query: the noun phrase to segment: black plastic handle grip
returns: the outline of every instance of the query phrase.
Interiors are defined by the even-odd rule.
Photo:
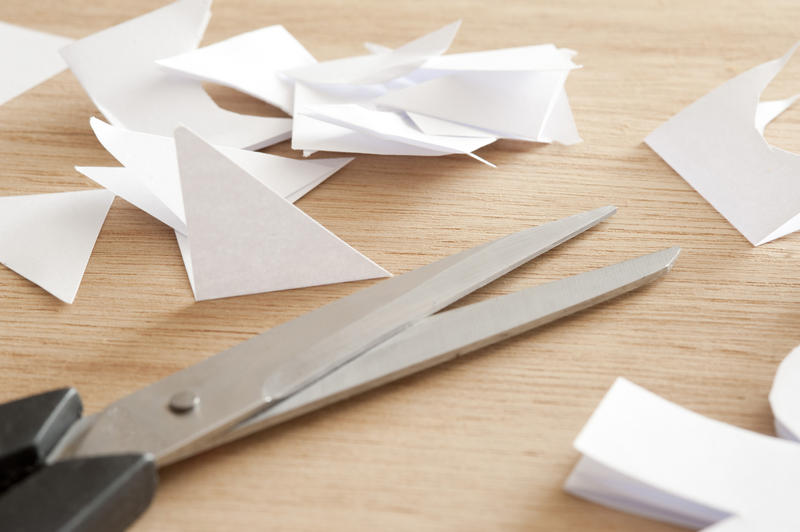
[[[146,454],[110,455],[66,460],[45,466],[46,456],[81,415],[82,404],[76,391],[70,387],[17,400],[0,405],[0,530],[25,532],[55,531],[62,532],[115,532],[124,530],[144,512],[153,498],[157,484],[157,474],[153,456]]]
[[[156,467],[151,455],[130,454],[104,456],[66,460],[42,468],[6,491],[0,498],[0,523],[3,530],[22,532],[116,532],[125,530],[147,509],[153,497],[157,484]]]

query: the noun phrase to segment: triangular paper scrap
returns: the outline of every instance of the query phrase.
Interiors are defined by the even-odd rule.
[[[393,50],[381,53],[337,59],[286,71],[287,76],[299,81],[318,84],[341,84],[358,85],[383,83],[402,76],[416,69],[432,57],[442,54],[448,49],[460,25],[460,20]]]
[[[188,255],[190,259],[187,269],[193,277],[192,285],[197,300],[201,300],[389,276],[386,271],[348,245],[307,215],[267,187],[208,143],[185,128],[177,128],[175,136],[188,232]]]
[[[9,268],[38,285],[66,303],[73,302],[93,248],[114,197],[113,193],[106,190],[95,190],[33,195],[0,197],[0,262]]]
[[[217,145],[256,149],[290,138],[291,120],[286,118],[267,118],[244,115],[221,109],[203,89],[201,82],[168,71],[156,64],[156,60],[181,54],[196,49],[210,17],[210,0],[179,0],[162,8],[87,37],[63,49],[62,55],[97,107],[112,124],[133,130],[167,136],[180,124],[187,125]]]
[[[204,81],[209,81],[231,87],[278,107],[291,115],[293,106],[293,87],[291,81],[277,73],[285,70],[315,64],[316,60],[282,25],[275,25],[238,35],[227,40],[173,57],[159,60],[158,64],[164,67]]]
[[[724,83],[674,116],[647,137],[644,141],[754,245],[760,245],[800,229],[800,156],[770,145],[759,130],[775,115],[775,108],[759,107],[759,99],[762,92],[788,61],[798,44],[782,57],[757,66]],[[788,105],[782,106],[778,104],[778,113]]]
[[[186,234],[185,218],[174,138],[132,131],[110,125],[93,117],[90,122],[99,141],[129,172],[123,173],[117,168],[77,167],[78,171],[180,232]],[[223,154],[282,197],[289,201],[294,202],[350,162],[352,158],[300,160],[234,148],[217,146]]]
[[[73,41],[70,39],[13,25],[0,21],[0,71],[3,75],[0,85],[0,104],[4,103],[53,76],[65,69],[66,65],[58,52],[62,48]]]

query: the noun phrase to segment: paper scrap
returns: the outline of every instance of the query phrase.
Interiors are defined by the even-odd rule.
[[[156,64],[156,60],[185,53],[197,47],[210,17],[210,0],[179,0],[164,7],[77,41],[62,50],[62,55],[97,107],[112,124],[133,130],[170,137],[175,127],[182,124],[198,132],[215,144],[240,148],[258,149],[290,138],[291,120],[286,118],[266,118],[239,114],[219,108],[198,81],[167,71]]]
[[[782,362],[777,371],[769,397],[769,401],[774,415],[776,432],[781,438],[800,442],[800,347],[796,347]]]
[[[543,139],[541,133],[553,109],[556,97],[561,93],[569,71],[561,71],[494,73],[490,76],[480,73],[454,74],[441,77],[389,93],[376,99],[374,103],[404,111],[408,111],[439,118],[490,131],[497,137],[510,136],[539,141]]]
[[[765,518],[791,523],[800,487],[800,447],[797,443],[752,432],[707,418],[676,405],[620,377],[614,384],[575,441],[575,447],[583,456],[566,482],[565,489],[573,494],[610,507],[695,529],[708,526],[733,516],[759,521]],[[734,529],[744,523],[726,524]]]
[[[210,81],[231,87],[278,107],[290,115],[293,108],[293,83],[278,73],[285,70],[316,64],[314,57],[281,25],[273,25],[254,31],[241,34],[229,39],[180,55],[156,61],[159,65],[205,81]]]
[[[121,173],[119,168],[108,168],[76,167],[80,172],[183,234],[187,233],[174,138],[132,131],[110,125],[94,117],[89,122],[99,141],[129,172]],[[234,148],[216,146],[221,152],[266,186],[289,201],[294,202],[350,162],[352,158],[300,160]]]
[[[694,188],[750,242],[757,246],[800,229],[800,156],[770,145],[763,136],[763,127],[792,101],[769,105],[759,104],[760,95],[774,77],[778,74],[797,48],[799,42],[782,57],[757,66],[724,83],[671,118],[648,136],[644,141]]]
[[[73,41],[71,39],[17,26],[0,21],[0,69],[4,74],[0,89],[0,105],[41,83],[65,69],[66,65],[57,51]]]
[[[756,517],[745,517],[735,516],[724,520],[703,530],[703,532],[797,532],[800,528],[800,520],[790,517],[786,520],[765,515],[760,515]]]
[[[272,190],[198,136],[184,128],[177,128],[175,136],[188,233],[181,245],[196,300],[201,300],[389,276],[388,272],[358,252]]]
[[[114,197],[113,193],[106,190],[88,190],[58,193],[0,197],[0,263],[33,282],[66,303],[73,303],[91,253]]]
[[[355,131],[372,135],[383,140],[399,142],[441,154],[452,153],[462,153],[490,166],[494,165],[473,153],[477,149],[497,139],[493,137],[459,137],[426,135],[410,124],[401,115],[391,112],[371,110],[358,105],[350,104],[343,105],[317,106],[305,108],[302,114],[320,121],[326,122]]]
[[[411,72],[419,67],[432,57],[444,53],[450,46],[460,26],[460,20],[393,50],[374,54],[344,58],[288,70],[285,75],[299,81],[315,84],[340,84],[357,85],[378,84],[387,82]]]

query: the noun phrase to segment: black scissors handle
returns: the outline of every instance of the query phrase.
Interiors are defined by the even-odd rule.
[[[146,510],[152,500],[157,484],[157,472],[152,456],[145,454],[121,454],[64,460],[51,465],[44,463],[48,454],[82,413],[81,399],[74,388],[64,388],[17,400],[0,405],[0,529],[24,532],[54,531],[65,532],[113,532],[125,530]]]

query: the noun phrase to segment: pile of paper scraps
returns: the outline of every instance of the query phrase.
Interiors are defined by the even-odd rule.
[[[566,482],[565,489],[571,493],[606,506],[685,527],[710,532],[794,532],[800,529],[796,509],[800,484],[800,346],[780,364],[769,398],[775,420],[777,438],[756,433],[704,417],[670,402],[622,378],[616,381],[575,441],[575,447],[583,456]]]
[[[575,52],[551,44],[445,55],[460,25],[456,22],[395,49],[368,43],[367,54],[319,63],[283,26],[273,25],[197,49],[210,17],[210,0],[179,0],[160,9],[76,41],[4,25],[0,26],[0,43],[8,50],[25,50],[17,85],[0,88],[0,101],[11,98],[64,69],[62,57],[108,122],[93,118],[90,123],[100,143],[124,166],[76,168],[105,189],[0,198],[0,262],[64,301],[72,303],[113,197],[119,196],[174,229],[195,298],[200,300],[387,276],[385,271],[291,204],[350,162],[352,158],[297,160],[253,151],[291,138],[292,146],[307,156],[315,151],[426,156],[465,154],[488,164],[473,151],[501,138],[569,144],[580,142],[564,87]],[[229,86],[280,108],[294,118],[277,118],[242,115],[220,108],[203,89],[204,80]]]

